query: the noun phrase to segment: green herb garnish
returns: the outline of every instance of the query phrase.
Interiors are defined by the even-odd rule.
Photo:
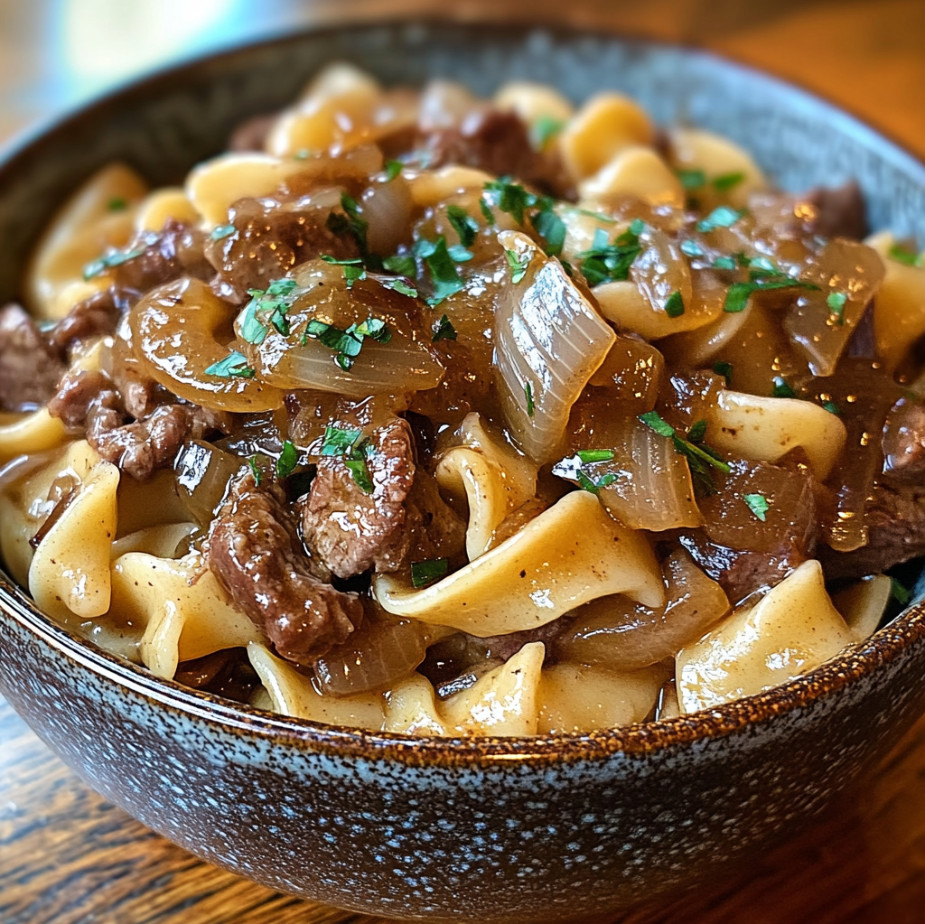
[[[900,605],[905,606],[909,604],[911,600],[911,591],[903,585],[897,578],[891,576],[891,595]]]
[[[269,332],[271,326],[284,336],[288,336],[290,332],[287,314],[298,293],[296,280],[289,278],[283,278],[271,282],[266,290],[251,289],[247,292],[252,298],[245,308],[240,325],[242,338],[248,342],[257,345],[261,344]]]
[[[615,457],[614,450],[601,449],[599,450],[578,450],[577,455],[581,463],[585,464],[612,461]]]
[[[411,575],[412,585],[416,588],[420,588],[430,584],[446,575],[449,569],[449,562],[448,557],[411,562]]]
[[[385,169],[386,181],[389,182],[395,179],[402,171],[404,164],[400,161],[391,159],[386,161],[384,167]]]
[[[824,403],[822,407],[829,412],[837,416],[840,416],[841,412],[837,404],[833,401],[829,400]]]
[[[706,185],[706,173],[701,169],[690,169],[682,168],[676,170],[676,174],[681,183],[682,187],[687,191],[692,191],[701,188]]]
[[[742,494],[742,498],[751,511],[760,521],[765,522],[767,513],[769,509],[769,503],[765,496],[759,493]]]
[[[548,115],[542,115],[530,126],[529,135],[531,144],[535,150],[543,150],[552,138],[560,134],[565,124],[565,120],[556,118]]]
[[[233,351],[228,356],[204,369],[206,375],[223,378],[254,378],[255,370],[248,365],[246,356],[237,351]]]
[[[726,192],[732,189],[744,181],[745,177],[744,173],[739,171],[722,174],[716,177],[712,181],[712,185],[717,191]]]
[[[723,361],[714,363],[713,370],[716,374],[723,376],[727,385],[730,383],[733,367],[731,363]]]
[[[704,256],[704,252],[700,244],[692,239],[686,239],[681,242],[680,247],[681,251],[688,256],[693,257],[700,257]]]
[[[107,203],[107,210],[111,212],[118,212],[125,211],[128,207],[128,201],[123,197],[116,196],[110,199]]]
[[[746,214],[746,209],[738,210],[724,205],[716,208],[707,216],[699,221],[696,226],[697,230],[701,232],[709,232],[719,228],[726,228],[730,227]]]
[[[263,479],[263,473],[258,463],[257,455],[251,455],[247,460],[256,485],[260,486]]]
[[[795,398],[796,394],[794,390],[783,378],[778,376],[773,379],[774,385],[772,392],[772,396],[778,398]]]
[[[646,226],[641,220],[637,219],[612,244],[608,243],[607,234],[603,229],[597,229],[592,244],[592,248],[579,254],[581,261],[580,268],[588,283],[592,287],[608,282],[628,279],[631,266],[643,249],[639,237]]]
[[[445,237],[441,235],[435,242],[423,239],[416,242],[413,248],[414,255],[421,259],[429,272],[433,287],[433,295],[425,301],[433,308],[455,293],[463,289],[465,284],[457,269],[454,253],[447,246]],[[453,247],[456,256],[469,253],[465,249],[461,252]]]
[[[317,339],[324,345],[335,352],[335,362],[342,370],[347,371],[351,369],[367,338],[383,343],[388,343],[392,335],[385,322],[377,318],[370,317],[364,322],[351,324],[345,331],[326,322],[315,319],[309,321],[303,339],[308,338]]]
[[[210,232],[210,239],[214,241],[221,240],[230,236],[235,233],[236,229],[233,224],[227,224],[223,225],[217,226]]]
[[[108,269],[119,266],[144,254],[146,248],[139,248],[126,251],[115,251],[86,264],[83,270],[83,276],[85,280],[89,280],[99,275]]]
[[[833,314],[837,319],[837,324],[844,324],[844,308],[847,302],[848,298],[847,294],[842,291],[831,291],[827,297],[827,305]]]
[[[441,340],[451,340],[455,341],[457,338],[457,333],[453,325],[446,314],[443,314],[437,323],[432,328],[432,342],[437,342]]]
[[[281,479],[287,478],[291,475],[299,461],[299,453],[292,441],[286,440],[283,444],[281,453],[276,462],[276,475]]]
[[[895,243],[888,249],[888,256],[893,260],[909,266],[920,267],[923,265],[923,261],[922,256],[912,249],[901,244]]]
[[[524,391],[526,402],[526,409],[528,416],[532,418],[534,415],[535,409],[534,398],[531,384],[528,382],[524,382]]]
[[[664,308],[665,312],[669,317],[674,318],[678,317],[684,314],[685,308],[682,295],[680,291],[674,291],[666,301]]]
[[[328,425],[322,441],[321,454],[325,456],[342,456],[346,467],[351,474],[353,480],[366,494],[373,493],[374,487],[366,461],[371,450],[367,441],[360,439],[362,431],[356,428],[341,428]]]
[[[584,490],[597,494],[601,488],[606,487],[618,480],[618,474],[614,472],[607,472],[596,478],[584,470],[583,466],[589,464],[612,461],[616,454],[610,450],[581,450],[572,456],[561,460],[552,469],[552,474],[562,478],[574,481]]]
[[[471,215],[463,208],[457,205],[450,205],[447,209],[447,216],[450,223],[458,235],[461,245],[466,248],[470,247],[474,242],[479,230],[479,225]]]
[[[530,254],[518,254],[515,250],[505,249],[505,254],[511,273],[511,277],[512,283],[517,284],[523,280],[527,272],[530,262]]]
[[[677,452],[686,458],[693,478],[702,493],[711,494],[716,490],[710,470],[711,467],[728,474],[731,470],[729,465],[712,449],[701,442],[706,430],[705,425],[701,430],[696,423],[687,438],[679,436],[674,428],[663,419],[655,410],[639,415],[638,419],[659,435],[671,438]],[[690,437],[697,437],[696,441]]]

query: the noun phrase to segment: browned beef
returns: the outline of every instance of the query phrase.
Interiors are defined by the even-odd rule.
[[[335,576],[346,578],[374,569],[379,572],[393,572],[402,567],[413,552],[417,560],[434,557],[457,558],[464,540],[465,526],[455,513],[441,498],[432,476],[416,465],[415,447],[410,426],[404,419],[395,418],[372,432],[366,444],[366,462],[373,488],[369,494],[360,486],[340,455],[320,457],[310,493],[300,500],[303,540]]]
[[[200,230],[169,218],[160,232],[140,232],[124,249],[124,253],[137,254],[112,268],[113,277],[117,285],[123,288],[142,292],[184,276],[191,276],[205,280],[210,280],[214,272],[204,256],[205,235]]]
[[[234,603],[262,629],[278,653],[288,660],[307,665],[347,638],[361,622],[363,615],[362,603],[356,594],[342,592],[312,575],[310,562],[296,540],[297,523],[286,505],[283,490],[275,484],[258,485],[249,471],[234,482],[228,498],[211,525],[207,553],[209,566]]]
[[[47,343],[35,323],[19,305],[10,304],[0,309],[0,410],[18,412],[32,410],[45,404],[54,391],[65,370],[65,366],[57,350]]]
[[[123,471],[138,480],[146,480],[156,470],[172,463],[180,447],[186,440],[202,438],[206,433],[224,427],[220,416],[195,405],[173,403],[155,406],[150,414],[136,420],[126,410],[122,397],[111,379],[104,373],[80,370],[66,373],[48,405],[49,413],[73,429],[85,429],[87,440],[103,458],[118,465]]]
[[[264,150],[266,138],[272,128],[279,117],[279,113],[274,113],[255,116],[243,122],[235,128],[229,140],[228,150],[238,152],[259,152]]]
[[[372,432],[367,444],[366,465],[374,488],[369,494],[360,486],[341,455],[320,457],[310,493],[300,501],[304,542],[337,577],[347,578],[374,568],[379,571],[394,571],[400,567],[408,550],[411,537],[406,525],[407,518],[406,501],[411,491],[416,470],[414,447],[410,426],[402,419],[396,418]]]
[[[60,351],[65,352],[76,343],[91,341],[97,337],[114,334],[123,313],[141,296],[137,291],[111,286],[77,303],[66,316],[62,319],[50,330],[48,335],[50,344]]]
[[[458,164],[483,170],[493,175],[506,176],[553,191],[559,188],[563,175],[551,158],[537,151],[531,144],[526,125],[516,113],[488,108],[477,110],[464,118],[459,126],[434,129],[423,134],[418,138],[415,147],[427,153],[429,166],[436,167],[448,164]]]
[[[349,235],[336,234],[326,226],[332,209],[330,203],[323,207],[312,203],[309,197],[287,200],[279,198],[245,199],[236,202],[229,213],[230,225],[235,231],[206,244],[205,251],[207,258],[218,274],[213,286],[221,297],[240,302],[246,298],[249,289],[265,289],[270,282],[285,275],[296,265],[321,254],[331,255],[338,259],[358,256],[355,239]]]
[[[925,409],[922,405],[903,398],[895,403],[888,414],[883,430],[882,443],[885,476],[892,483],[913,485],[925,483]]]
[[[925,485],[898,487],[882,485],[876,485],[867,506],[865,519],[868,527],[868,543],[852,552],[840,553],[824,547],[820,556],[826,577],[830,579],[855,578],[884,571],[895,565],[925,554]]]
[[[860,241],[865,236],[867,227],[865,203],[859,186],[855,181],[849,181],[837,187],[816,187],[807,192],[803,198],[814,207],[815,215],[803,225],[808,232],[827,238],[842,237]]]

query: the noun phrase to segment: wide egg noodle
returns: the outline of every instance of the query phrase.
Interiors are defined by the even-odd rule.
[[[439,487],[446,494],[467,500],[469,514],[466,536],[466,552],[470,561],[486,551],[497,528],[507,516],[535,495],[537,471],[536,465],[502,444],[486,430],[477,414],[470,414],[464,419],[460,429],[461,445],[450,448],[440,456],[434,473]]]
[[[756,605],[738,609],[697,642],[682,649],[676,656],[676,677],[682,711],[689,713],[760,692],[802,675],[821,664],[855,641],[855,637],[833,604],[825,588],[823,573],[818,561],[809,559],[771,589]]]
[[[67,438],[67,430],[60,419],[51,417],[46,407],[23,414],[8,413],[0,412],[0,465],[20,456],[40,453],[63,444]]]
[[[180,661],[196,659],[220,650],[241,646],[261,639],[261,633],[248,618],[227,602],[216,578],[204,566],[201,556],[194,552],[174,561],[141,552],[130,552],[119,557],[112,564],[112,610],[123,621],[129,621],[143,632],[140,648],[141,661],[158,677],[173,678]]]
[[[29,568],[28,581],[29,590],[37,605],[45,612],[51,614],[60,613],[62,606],[78,617],[90,619],[104,615],[110,607],[111,585],[109,568],[112,542],[116,532],[117,510],[116,496],[120,478],[119,467],[101,460],[93,464],[72,489],[63,510],[38,545]]]
[[[485,673],[470,687],[452,695],[445,702],[437,702],[432,687],[427,679],[418,675],[396,685],[387,696],[388,704],[383,730],[394,732],[448,736],[472,735],[527,736],[536,734],[539,720],[539,706],[538,693],[546,647],[540,642],[532,642],[525,645],[503,664]]]
[[[24,292],[32,313],[38,318],[58,318],[67,313],[73,303],[58,298],[61,291],[72,284],[83,280],[85,266],[112,248],[118,249],[126,244],[134,229],[134,206],[147,192],[148,186],[137,173],[123,164],[113,163],[103,168],[89,178],[60,209],[40,241],[26,270]]]
[[[385,710],[382,695],[371,693],[339,697],[323,696],[316,691],[309,677],[301,673],[290,663],[276,656],[264,644],[254,641],[247,645],[247,654],[250,662],[260,679],[266,699],[255,697],[254,704],[284,715],[288,715],[329,724],[378,730],[382,727]]]
[[[528,523],[522,530],[460,569],[427,588],[416,590],[394,576],[380,573],[373,578],[374,597],[387,612],[441,626],[449,626],[482,638],[540,627],[589,600],[618,592],[656,608],[664,603],[664,586],[658,564],[645,536],[621,526],[608,515],[594,494],[575,490]]]

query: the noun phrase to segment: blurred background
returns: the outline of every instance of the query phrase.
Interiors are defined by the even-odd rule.
[[[112,85],[172,61],[316,23],[344,20],[444,15],[467,19],[559,21],[704,46],[788,78],[819,92],[887,130],[907,146],[925,155],[925,109],[919,98],[925,82],[925,2],[921,0],[647,0],[643,3],[620,0],[332,0],[0,0],[0,137],[4,138],[96,95]]]

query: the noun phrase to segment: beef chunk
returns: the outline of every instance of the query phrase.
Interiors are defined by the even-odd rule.
[[[416,466],[414,443],[410,426],[404,419],[396,418],[374,430],[369,439],[366,461],[373,488],[368,494],[355,481],[352,473],[341,456],[321,456],[309,494],[300,500],[303,537],[307,545],[334,574],[345,579],[372,569],[381,572],[393,572],[403,566],[412,550],[424,558],[432,557],[439,551],[440,557],[454,558],[461,548],[465,529],[459,517],[442,500],[431,475]]]
[[[336,234],[326,226],[333,204],[318,205],[307,196],[293,199],[271,198],[239,200],[229,212],[230,224],[235,230],[230,234],[206,244],[206,256],[219,275],[212,285],[221,297],[240,302],[245,300],[249,289],[265,289],[272,280],[283,276],[295,266],[321,254],[328,254],[338,259],[355,257],[359,254],[352,236]]]
[[[279,117],[279,113],[271,113],[252,117],[243,122],[235,128],[229,140],[228,150],[236,152],[264,152],[267,136]]]
[[[191,276],[208,281],[214,274],[204,255],[205,236],[203,231],[170,218],[160,232],[141,231],[125,248],[125,252],[138,254],[113,267],[111,271],[116,284],[122,288],[142,292],[184,276]]]
[[[853,551],[840,553],[824,547],[820,556],[827,579],[858,578],[865,575],[882,572],[895,565],[925,554],[925,487],[895,487],[877,484],[867,505],[865,519],[868,530],[868,543]]]
[[[126,411],[122,397],[111,379],[105,373],[77,370],[66,374],[48,404],[49,414],[60,418],[71,429],[85,428],[87,441],[105,459],[116,464],[126,473],[138,480],[146,480],[156,470],[172,463],[181,445],[189,439],[201,439],[206,433],[224,427],[219,416],[198,406],[174,403],[156,406],[146,417],[135,420]]]
[[[925,407],[904,398],[896,402],[888,414],[883,430],[882,443],[885,476],[890,482],[900,484],[922,484],[925,479]]]
[[[97,337],[114,334],[124,312],[141,297],[139,292],[117,286],[112,286],[104,290],[98,292],[76,304],[67,315],[58,322],[49,332],[49,343],[63,354],[76,343],[91,341]]]
[[[458,127],[441,127],[424,133],[418,138],[415,147],[428,153],[428,166],[436,167],[448,164],[458,164],[483,170],[493,175],[512,176],[521,181],[535,185],[545,190],[564,192],[558,186],[562,181],[562,173],[552,159],[537,151],[531,144],[526,125],[516,113],[489,108],[475,110],[464,118]]]
[[[806,193],[804,200],[814,207],[814,215],[806,223],[806,231],[827,238],[841,237],[859,241],[865,236],[867,226],[865,205],[860,188],[854,180],[837,187],[816,187]]]
[[[303,538],[309,548],[340,578],[347,578],[374,568],[379,571],[393,571],[399,568],[408,550],[410,536],[406,528],[407,512],[405,505],[412,488],[415,472],[414,446],[410,426],[403,420],[397,418],[373,431],[368,443],[367,466],[373,487],[370,494],[363,490],[341,456],[321,456],[309,494],[301,502]]]
[[[0,410],[18,412],[33,410],[45,404],[54,391],[65,370],[65,365],[57,350],[48,344],[29,315],[18,305],[10,304],[0,309]]]
[[[310,561],[298,544],[296,536],[297,522],[287,507],[282,489],[274,484],[258,485],[249,471],[234,483],[228,498],[211,525],[207,553],[209,566],[234,603],[260,627],[281,657],[308,666],[334,646],[343,642],[361,622],[363,615],[362,603],[356,594],[342,592],[316,578],[312,573]]]

